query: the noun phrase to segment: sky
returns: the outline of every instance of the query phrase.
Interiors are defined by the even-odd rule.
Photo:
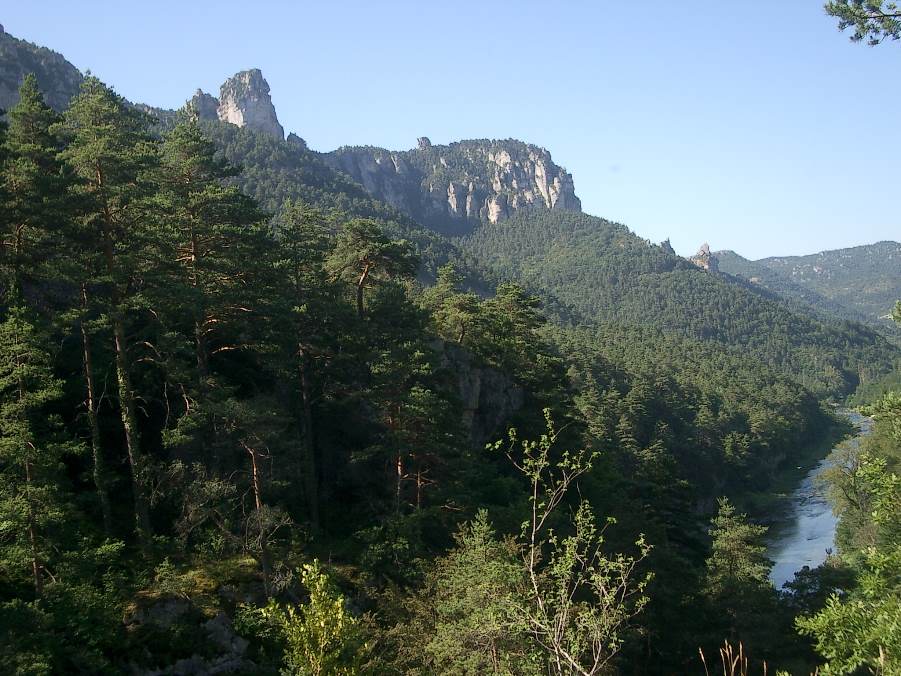
[[[153,3],[91,0],[9,0],[0,7],[0,21],[9,33],[56,50],[82,70],[88,69],[130,100],[177,109],[198,87],[217,96],[220,83],[237,71],[258,66],[267,79],[280,122],[322,152],[344,145],[372,145],[401,150],[413,147],[418,136],[428,136],[434,144],[469,138],[515,138],[543,146],[571,173],[586,212],[626,224],[640,236],[656,242],[669,237],[679,254],[692,254],[703,242],[753,258],[805,253],[901,238],[899,209],[901,153],[901,43],[871,47],[851,43],[822,8],[822,0],[608,0],[363,1],[323,0],[316,2],[157,0]]]

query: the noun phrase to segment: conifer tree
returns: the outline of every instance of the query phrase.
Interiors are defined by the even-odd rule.
[[[3,235],[4,268],[8,277],[7,286],[18,294],[24,293],[23,284],[33,288],[36,283],[56,283],[62,279],[77,279],[78,264],[70,246],[72,208],[66,201],[69,179],[58,157],[60,142],[52,127],[59,122],[59,117],[44,101],[35,77],[29,74],[19,89],[19,101],[10,112],[10,127],[6,147],[8,160],[3,166],[3,180],[8,198],[6,212],[8,228]],[[104,455],[101,445],[97,417],[89,323],[83,312],[79,312],[78,323],[82,339],[86,384],[86,405],[92,449],[92,473],[98,496],[106,532],[110,533],[112,517]],[[30,288],[32,294],[46,291]],[[81,292],[86,300],[86,290],[82,288]]]
[[[480,301],[476,294],[462,291],[463,278],[451,262],[440,268],[435,284],[427,289],[423,295],[424,302],[431,311],[432,317],[439,334],[444,338],[462,344],[468,337],[471,343],[474,333],[478,333],[480,321]]]
[[[131,474],[136,533],[142,546],[148,545],[152,534],[149,499],[149,470],[147,458],[141,445],[136,392],[133,383],[131,345],[127,329],[128,317],[142,301],[138,291],[142,275],[155,257],[148,253],[153,249],[151,197],[155,190],[152,173],[158,164],[157,148],[147,133],[148,119],[95,77],[87,77],[57,128],[67,145],[61,155],[76,179],[69,193],[78,203],[76,240],[84,265],[80,287],[87,307],[93,302],[93,293],[100,295],[111,326],[120,415]],[[84,354],[91,353],[89,344]],[[88,400],[96,401],[96,393]]]
[[[749,522],[746,515],[738,514],[728,499],[720,499],[718,513],[711,521],[712,552],[707,561],[707,574],[705,582],[705,591],[712,605],[713,611],[728,632],[730,641],[743,641],[746,645],[766,630],[765,618],[772,611],[775,592],[768,578],[772,564],[767,558],[765,545],[763,541],[767,528]]]
[[[49,273],[45,267],[61,249],[59,235],[63,228],[63,200],[65,189],[64,179],[57,157],[59,143],[50,128],[59,118],[44,102],[35,77],[28,74],[19,90],[19,101],[9,112],[9,124],[5,146],[5,160],[2,165],[2,179],[6,196],[5,207],[5,225],[2,237],[3,268],[7,278],[2,282],[14,298],[13,302],[20,302],[25,291],[23,285]]]
[[[329,266],[335,276],[345,278],[355,284],[355,294],[358,317],[362,318],[364,314],[364,290],[373,285],[375,280],[409,277],[415,273],[418,263],[411,244],[405,240],[390,240],[375,221],[368,219],[354,219],[343,226],[338,236],[334,251],[329,261]]]
[[[52,376],[49,356],[38,331],[22,307],[12,307],[0,327],[0,471],[2,478],[0,489],[0,536],[4,544],[1,565],[11,574],[26,561],[30,571],[36,596],[41,597],[44,591],[47,568],[53,549],[49,531],[65,517],[64,502],[60,489],[61,459],[75,448],[60,441],[52,417],[48,416],[46,406],[61,397],[61,383]]]
[[[172,347],[177,356],[169,361],[167,377],[175,382],[182,406],[178,427],[169,437],[171,443],[191,443],[210,448],[216,410],[229,395],[229,387],[214,371],[210,360],[235,350],[247,350],[251,347],[247,327],[262,316],[261,304],[268,291],[260,273],[266,270],[266,257],[273,245],[261,224],[262,216],[254,202],[223,181],[236,174],[236,169],[216,156],[215,147],[194,120],[180,122],[166,137],[161,149],[161,185],[156,200],[164,217],[157,225],[164,250],[163,275],[152,291],[154,304],[166,318],[167,326],[176,344],[180,335],[187,337],[189,359],[178,360],[178,346]]]
[[[320,472],[317,460],[313,406],[318,373],[333,357],[340,345],[340,330],[348,322],[342,317],[339,290],[329,279],[324,265],[330,248],[324,215],[320,211],[302,203],[289,201],[283,207],[276,224],[276,237],[279,248],[276,267],[284,283],[280,285],[285,305],[280,314],[287,324],[284,341],[298,384],[300,404],[298,412],[301,423],[302,445],[301,471],[309,520],[315,529],[319,523],[319,486]]]

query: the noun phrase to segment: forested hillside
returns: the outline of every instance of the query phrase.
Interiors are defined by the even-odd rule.
[[[304,674],[321,640],[339,648],[329,659],[366,671],[430,672],[491,657],[441,618],[471,609],[455,609],[456,598],[424,607],[419,600],[469,574],[470,557],[491,556],[513,576],[489,580],[512,602],[528,605],[560,584],[596,599],[595,606],[548,609],[566,628],[566,641],[598,640],[575,660],[641,659],[656,668],[692,661],[696,644],[714,645],[728,629],[716,608],[734,601],[707,596],[703,582],[708,545],[698,513],[708,509],[714,496],[765,484],[785,455],[829,426],[816,400],[789,380],[761,371],[757,380],[717,383],[708,354],[698,353],[696,378],[658,358],[677,339],[559,329],[545,323],[538,298],[507,282],[488,300],[468,293],[450,266],[426,289],[413,282],[418,257],[411,243],[386,236],[379,223],[299,202],[284,202],[275,221],[228,182],[236,175],[197,122],[183,121],[157,140],[153,122],[91,77],[61,119],[43,105],[34,79],[26,82],[10,120],[3,158],[3,406],[3,660],[17,672],[150,670],[178,664],[272,673],[282,666]],[[569,557],[595,550],[584,566],[554,581],[536,566],[521,568],[517,553],[531,550]],[[513,625],[501,637],[516,663],[542,665],[564,646],[541,648]],[[528,511],[530,484],[560,507],[537,519],[531,538],[511,540]],[[631,602],[610,602],[595,574],[615,572]],[[505,454],[482,449],[512,424],[521,431]],[[693,606],[710,609],[676,633],[668,618]],[[581,543],[574,552],[545,531],[546,518]],[[323,612],[346,595],[358,612],[339,616]],[[620,516],[601,550],[596,528],[608,516]],[[330,637],[303,634],[304,623],[333,622]],[[570,484],[579,476],[584,503],[571,523],[565,514],[580,503]],[[327,192],[317,178],[289,189]],[[521,586],[518,576],[539,575],[538,587]],[[331,561],[328,577],[314,557]],[[641,634],[655,637],[649,651]]]
[[[875,244],[823,252],[806,256],[773,257],[750,261],[732,252],[717,252],[722,270],[745,278],[789,298],[794,298],[815,307],[854,321],[864,321],[879,327],[893,335],[899,335],[897,326],[890,319],[891,309],[901,292],[901,244],[886,241]]]
[[[91,75],[63,111],[48,106],[41,80],[28,76],[0,132],[0,663],[9,673],[520,674],[692,673],[728,639],[771,668],[815,669],[814,643],[828,647],[825,593],[839,587],[826,578],[784,597],[769,584],[763,534],[738,508],[845,431],[825,399],[839,399],[892,370],[899,350],[866,327],[809,314],[752,285],[700,269],[614,223],[578,213],[570,178],[539,149],[516,142],[468,142],[432,148],[425,138],[409,163],[440,186],[445,206],[459,174],[491,185],[499,172],[532,195],[493,192],[495,211],[463,213],[470,235],[456,241],[376,194],[282,128],[270,114],[266,131],[196,114],[136,107]],[[866,545],[878,519],[856,505],[843,538]],[[861,483],[868,496],[897,487]]]
[[[485,225],[461,241],[464,248],[479,255],[493,267],[540,289],[546,289],[579,311],[587,319],[600,325],[618,324],[650,326],[697,340],[715,343],[741,359],[750,355],[769,367],[781,371],[820,395],[842,397],[852,392],[860,383],[871,381],[892,369],[901,352],[876,332],[857,324],[818,318],[773,296],[725,276],[704,272],[688,262],[632,234],[625,226],[584,214],[537,210]]]

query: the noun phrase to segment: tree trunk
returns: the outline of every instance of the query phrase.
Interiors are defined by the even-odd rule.
[[[99,427],[92,355],[90,337],[83,317],[80,326],[83,351],[83,362],[86,390],[86,404],[90,433],[93,469],[93,478],[100,502],[104,527],[104,532],[107,537],[112,537],[112,512],[107,483],[107,478]],[[86,285],[82,284],[82,310],[87,313],[88,301]]]
[[[243,444],[249,455],[251,460],[252,480],[252,486],[255,502],[255,512],[258,522],[257,526],[260,545],[260,563],[263,577],[264,589],[267,599],[270,595],[270,577],[271,577],[267,543],[263,530],[262,515],[263,506],[262,495],[262,484],[260,474],[258,458],[258,453],[256,449],[247,444]]]
[[[402,484],[404,477],[404,472],[403,457],[401,452],[398,452],[396,459],[396,477],[395,496],[396,510],[400,514],[402,493]]]
[[[312,401],[307,354],[302,346],[298,346],[300,385],[301,383],[303,450],[304,454],[303,466],[305,493],[309,519],[314,530],[319,528],[318,470],[315,455],[316,451],[314,437],[312,409]]]
[[[150,522],[150,510],[146,490],[147,474],[146,463],[141,452],[135,398],[128,367],[125,337],[125,322],[122,316],[122,306],[117,285],[116,256],[113,243],[115,223],[108,204],[104,201],[102,209],[103,247],[103,256],[112,285],[110,296],[110,315],[113,327],[113,341],[116,357],[116,380],[119,392],[119,408],[125,435],[125,446],[128,456],[135,509],[135,531],[142,549],[147,552],[153,532]],[[98,165],[95,169],[96,189],[102,200],[105,183],[102,168]]]
[[[358,281],[356,291],[356,301],[358,317],[362,319],[364,313],[363,300],[364,288],[369,275],[371,266],[368,262],[364,267],[363,271]]]
[[[149,546],[152,533],[149,512],[149,505],[146,493],[147,483],[147,472],[146,463],[139,445],[139,435],[137,427],[137,415],[135,398],[129,372],[123,319],[116,307],[112,318],[119,401],[128,457],[132,476],[136,531],[141,546],[145,549]]]
[[[195,346],[195,353],[198,376],[201,386],[201,388],[205,388],[209,372],[207,349],[202,322],[199,319],[194,322]]]
[[[142,548],[147,551],[152,534],[146,490],[146,464],[140,449],[135,398],[129,371],[124,323],[117,281],[116,255],[114,249],[114,231],[115,225],[108,204],[104,203],[102,208],[103,252],[107,273],[111,280],[110,314],[113,331],[115,359],[120,410],[125,436],[126,446],[132,477],[132,484],[137,537]],[[105,185],[102,168],[98,166],[96,170],[96,188],[101,195]]]
[[[29,544],[31,552],[31,563],[36,596],[38,598],[42,597],[43,593],[43,565],[40,558],[38,550],[36,527],[36,519],[30,493],[33,481],[31,460],[25,460],[26,483],[29,493],[27,500],[28,504],[28,528]]]

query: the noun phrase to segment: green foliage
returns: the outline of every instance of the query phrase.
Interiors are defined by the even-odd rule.
[[[885,554],[873,549],[866,552],[857,581],[857,588],[850,597],[843,599],[835,594],[829,598],[824,608],[814,615],[800,618],[797,623],[801,632],[814,638],[817,650],[826,661],[822,669],[823,674],[841,674],[852,673],[863,667],[868,667],[875,673],[893,674],[901,668],[901,587],[898,582],[898,573],[901,569],[901,549],[897,548]]]
[[[3,663],[24,673],[119,672],[130,663],[163,671],[185,656],[213,660],[222,649],[206,621],[224,612],[252,643],[243,665],[249,670],[353,674],[380,669],[420,673],[601,673],[634,663],[662,673],[681,673],[710,633],[728,630],[716,613],[746,632],[733,607],[749,602],[748,618],[760,618],[757,534],[738,521],[717,529],[708,573],[701,511],[711,496],[764,488],[797,448],[822,435],[830,420],[814,394],[838,394],[885,371],[894,353],[865,329],[818,320],[725,278],[705,274],[617,226],[577,214],[522,213],[506,225],[486,226],[468,241],[472,256],[384,205],[304,146],[229,125],[168,118],[158,125],[93,77],[60,119],[46,107],[29,79],[0,146],[3,302],[0,306],[0,620]],[[872,545],[881,547],[895,535],[878,514],[889,504],[875,488],[858,516]],[[895,469],[887,430],[877,441],[885,464],[859,476],[859,486]],[[483,171],[473,146],[459,145],[447,170]],[[339,565],[347,593],[339,593],[317,565],[300,566],[315,555]],[[485,442],[511,426],[523,430],[499,445],[514,463],[480,453]],[[152,620],[168,602],[182,613],[170,625]],[[726,556],[736,547],[745,562],[733,580]],[[266,609],[234,608],[240,599],[272,599]],[[488,274],[473,261],[483,254],[496,269]]]
[[[731,251],[716,252],[720,271],[739,277],[756,288],[766,289],[793,303],[800,312],[814,310],[826,317],[867,324],[894,338],[900,335],[899,329],[886,320],[887,310],[901,291],[901,282],[895,282],[901,270],[896,261],[901,245],[893,242],[879,242],[875,244],[823,252],[806,256],[782,256],[750,261]]]
[[[463,526],[455,536],[456,547],[430,571],[423,594],[430,600],[422,609],[428,641],[424,648],[418,644],[407,651],[415,654],[424,649],[427,659],[419,658],[427,670],[463,674],[486,673],[533,673],[540,662],[536,653],[537,646],[531,644],[515,612],[517,595],[522,591],[525,582],[522,564],[514,541],[498,539],[488,520],[487,511],[481,510],[473,521]]]
[[[642,609],[647,601],[643,594],[650,577],[637,575],[637,567],[651,550],[641,535],[635,544],[637,556],[617,555],[609,558],[604,552],[604,528],[599,529],[591,507],[585,499],[579,502],[567,533],[554,530],[551,519],[577,480],[590,470],[596,455],[589,450],[552,452],[559,433],[554,427],[549,410],[545,410],[546,432],[536,440],[520,440],[514,428],[510,430],[507,441],[500,441],[489,447],[498,452],[502,449],[529,484],[529,518],[523,522],[518,544],[522,554],[526,587],[515,604],[515,615],[526,631],[540,646],[551,673],[599,674],[606,670],[622,646],[628,621]]]
[[[710,345],[713,352],[756,362],[752,369],[768,368],[782,373],[821,395],[846,396],[862,381],[875,378],[891,370],[900,352],[874,331],[834,320],[818,319],[771,296],[717,274],[706,273],[690,263],[636,237],[623,226],[580,213],[537,210],[519,213],[497,224],[485,225],[461,242],[465,249],[480,256],[503,274],[553,296],[571,308],[576,323],[606,327],[635,326],[648,327]]]
[[[826,661],[823,674],[844,674],[867,668],[874,673],[892,674],[901,670],[901,527],[901,479],[897,472],[901,462],[901,407],[897,393],[891,393],[864,411],[875,417],[875,431],[859,445],[844,448],[826,478],[830,487],[835,510],[841,518],[837,535],[842,557],[855,572],[855,584],[831,596],[822,609],[798,618],[797,625],[802,633],[813,638],[817,650]]]
[[[283,607],[274,601],[260,611],[262,618],[281,633],[286,649],[284,657],[285,667],[282,673],[300,676],[349,676],[360,673],[367,661],[372,647],[366,640],[360,621],[347,610],[345,598],[334,589],[318,562],[304,565],[301,575],[301,582],[309,593],[309,601],[296,608],[290,605]]]
[[[728,500],[720,499],[718,512],[711,522],[712,552],[707,561],[707,574],[704,588],[714,613],[723,619],[730,638],[739,640],[746,645],[760,644],[758,637],[766,632],[766,617],[772,618],[775,610],[775,592],[768,579],[771,563],[766,556],[766,547],[763,541],[767,528],[749,522],[746,515],[738,514]]]
[[[362,219],[354,219],[343,226],[337,238],[333,252],[328,262],[328,267],[336,277],[345,277],[357,287],[356,295],[358,315],[362,318],[364,310],[364,290],[382,279],[410,277],[415,273],[418,262],[414,255],[411,244],[404,240],[389,240],[375,221]]]
[[[77,451],[77,446],[68,444],[59,436],[58,419],[48,415],[48,406],[61,397],[61,384],[51,373],[49,355],[42,338],[21,308],[10,308],[8,316],[0,325],[0,470],[3,480],[0,489],[0,536],[4,545],[0,559],[0,568],[14,581],[30,568],[36,598],[42,596],[47,575],[56,553],[55,540],[66,516],[67,500],[61,488],[61,465],[65,455]]]
[[[875,46],[886,40],[898,40],[901,35],[901,13],[896,2],[886,2],[882,0],[832,0],[825,4],[825,9],[828,14],[839,19],[838,27],[841,32],[851,27],[852,31],[850,39],[854,42],[866,41],[868,45]]]

